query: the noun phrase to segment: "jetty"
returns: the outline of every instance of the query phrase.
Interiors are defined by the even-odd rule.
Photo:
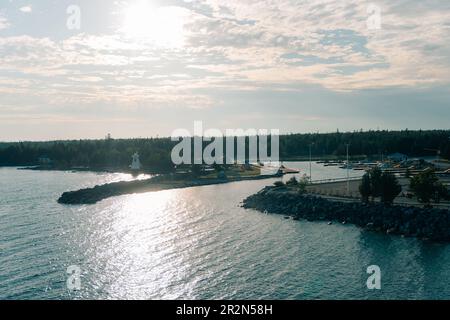
[[[257,193],[243,200],[243,207],[247,209],[254,209],[264,213],[277,214],[297,220],[320,221],[332,224],[332,222],[344,224],[353,224],[368,231],[378,232],[391,235],[397,235],[407,237],[414,237],[424,240],[444,242],[450,242],[450,211],[446,209],[412,207],[396,205],[388,206],[381,203],[372,203],[366,204],[354,201],[345,201],[338,199],[333,200],[314,195],[301,193],[294,187],[284,185],[266,187]]]
[[[165,190],[195,187],[251,180],[258,180],[283,177],[284,173],[280,170],[274,174],[257,174],[253,167],[248,173],[244,172],[242,173],[232,172],[227,176],[222,176],[211,173],[203,176],[195,177],[188,173],[184,174],[171,174],[155,176],[149,179],[129,181],[116,182],[78,190],[65,192],[58,198],[58,203],[71,205],[86,204],[94,204],[98,202],[111,197],[129,194],[152,192]]]

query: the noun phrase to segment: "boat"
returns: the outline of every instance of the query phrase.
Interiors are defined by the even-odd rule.
[[[325,166],[337,166],[341,163],[327,163],[325,164],[323,165]]]
[[[349,164],[345,163],[344,165],[340,166],[339,167],[339,168],[344,169],[353,169],[353,168],[352,164]]]

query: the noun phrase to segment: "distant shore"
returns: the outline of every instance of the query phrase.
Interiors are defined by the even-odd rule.
[[[83,172],[96,172],[119,173],[129,173],[133,172],[128,167],[118,166],[97,166],[93,167],[89,166],[72,166],[50,165],[41,165],[38,164],[34,165],[30,165],[22,166],[12,165],[9,167],[19,167],[20,170],[47,171],[60,171]],[[313,161],[344,161],[346,156],[323,155],[325,156],[314,156],[310,159]],[[281,157],[279,161],[282,162],[303,162],[311,160],[306,156],[296,156],[292,157]],[[166,169],[162,169],[155,167],[148,168],[144,168],[141,173],[152,174],[161,174],[170,173],[170,170]],[[367,158],[367,156],[361,155],[357,155],[355,156],[351,156],[350,160],[354,161],[358,160],[362,160]]]
[[[247,198],[243,201],[243,208],[252,209],[267,213],[280,214],[295,220],[304,219],[310,221],[322,221],[332,223],[354,224],[367,230],[407,237],[415,237],[426,240],[450,242],[450,211],[445,209],[425,208],[398,206],[388,206],[378,203],[365,204],[356,202],[332,201],[315,195],[302,194],[287,186],[270,186],[264,188],[258,193]]]
[[[17,168],[20,170],[43,171],[55,171],[76,172],[84,172],[105,173],[116,173],[133,174],[133,171],[128,168],[116,167],[59,167],[37,166],[27,166],[23,167]],[[141,170],[140,173],[145,174],[160,174],[167,173],[167,171],[159,170]]]

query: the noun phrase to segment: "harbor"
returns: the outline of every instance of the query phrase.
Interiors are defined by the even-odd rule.
[[[347,171],[347,177],[343,178],[326,179],[316,180],[312,179],[313,171],[310,172],[310,183],[307,187],[308,193],[314,194],[332,201],[359,202],[361,198],[359,187],[362,181],[362,176],[350,177],[349,171],[366,172],[378,168],[383,172],[394,175],[397,179],[401,187],[401,193],[394,199],[394,204],[399,205],[420,207],[424,205],[416,200],[410,188],[410,178],[428,171],[433,171],[436,176],[443,185],[449,188],[450,184],[450,162],[437,158],[438,159],[415,158],[410,159],[405,155],[399,153],[395,153],[380,161],[357,161],[353,162],[341,161],[318,161],[315,163],[327,167],[335,167]],[[434,203],[433,206],[446,209],[450,209],[450,201],[441,201],[438,203]]]

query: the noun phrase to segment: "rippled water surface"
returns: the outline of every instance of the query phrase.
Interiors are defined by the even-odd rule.
[[[450,246],[365,232],[355,227],[312,222],[286,220],[281,216],[264,214],[239,207],[240,201],[276,180],[250,181],[211,186],[116,197],[89,206],[66,206],[58,204],[56,200],[62,192],[112,181],[131,179],[129,175],[61,172],[41,172],[2,168],[0,174],[0,298],[7,299],[294,299],[450,299]],[[382,291],[369,291],[366,286],[366,268],[373,264],[380,265],[382,272]],[[81,291],[69,291],[66,286],[67,268],[72,265],[80,266],[82,272]],[[314,180],[346,176],[345,170],[314,165],[313,172]],[[298,167],[309,172],[307,163],[290,163],[290,167]]]

